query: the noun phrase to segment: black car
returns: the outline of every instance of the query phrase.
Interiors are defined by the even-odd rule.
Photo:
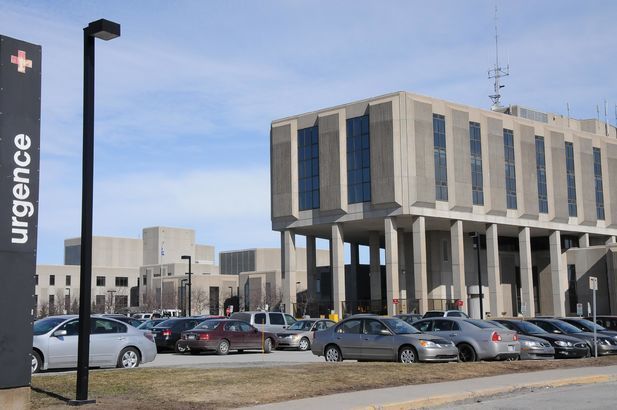
[[[617,331],[608,329],[598,324],[594,324],[593,321],[577,317],[568,317],[566,318],[560,318],[560,320],[564,321],[576,327],[585,332],[593,333],[595,327],[595,330],[598,335],[611,337],[615,342],[617,346]]]
[[[594,334],[590,332],[586,332],[564,321],[556,319],[528,319],[528,321],[540,327],[550,333],[555,334],[563,334],[575,337],[587,343],[591,352],[594,352]],[[597,355],[608,355],[617,354],[617,344],[613,344],[613,339],[609,337],[597,335]]]
[[[609,330],[613,330],[617,331],[617,316],[604,315],[598,316],[597,314],[596,319],[596,323],[600,325]],[[585,319],[592,321],[593,321],[593,317],[588,317]]]
[[[182,332],[192,329],[202,322],[202,319],[192,318],[172,318],[166,320],[152,328],[151,330],[153,334],[158,352],[164,351],[175,350],[177,341],[180,340]]]
[[[139,324],[138,329],[145,330],[151,330],[156,326],[161,323],[169,319],[162,318],[158,318],[156,319],[149,319],[144,322],[140,325]]]
[[[555,358],[580,358],[590,356],[590,350],[587,343],[577,338],[561,334],[550,333],[543,329],[531,323],[525,321],[513,319],[492,319],[497,322],[508,328],[517,332],[523,335],[527,335],[537,337],[548,341],[555,350]]]

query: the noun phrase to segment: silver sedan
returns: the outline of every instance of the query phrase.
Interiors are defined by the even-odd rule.
[[[296,348],[302,351],[308,350],[312,344],[315,332],[324,330],[334,325],[334,321],[326,319],[304,319],[298,321],[287,328],[285,331],[277,333],[277,348]]]
[[[156,346],[151,332],[143,331],[111,318],[93,316],[90,320],[90,353],[89,358],[91,367],[110,367],[133,368],[142,363],[153,361],[156,356]],[[36,373],[40,371],[55,368],[75,368],[77,364],[77,351],[79,318],[75,315],[65,315],[63,316],[53,316],[35,321],[33,328],[34,332],[32,358],[32,372]]]
[[[398,361],[404,363],[413,363],[419,361],[436,361],[445,362],[458,360],[458,350],[453,343],[440,337],[420,333],[417,329],[400,319],[367,315],[360,315],[349,318],[326,330],[315,333],[313,344],[311,350],[316,356],[324,356],[326,361],[333,362],[341,361],[345,359],[354,359],[362,361]]]

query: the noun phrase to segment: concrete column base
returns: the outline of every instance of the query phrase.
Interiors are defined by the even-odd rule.
[[[18,388],[0,389],[0,409],[23,410],[30,410],[30,405],[31,387],[20,387]]]

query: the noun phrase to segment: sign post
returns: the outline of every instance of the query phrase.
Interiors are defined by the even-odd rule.
[[[0,288],[4,292],[0,298],[0,370],[0,408],[26,408],[29,402],[31,378],[31,367],[36,359],[31,356],[33,335],[32,331],[33,317],[35,313],[35,281],[38,215],[41,82],[41,47],[36,45],[0,35]]]
[[[596,293],[598,289],[597,278],[598,277],[589,277],[590,283],[590,288],[593,292],[593,298],[592,302],[593,312],[593,318],[594,326],[593,330],[594,338],[594,357],[598,358],[597,357],[597,347],[596,316]]]

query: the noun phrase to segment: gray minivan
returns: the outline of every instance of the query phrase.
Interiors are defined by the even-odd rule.
[[[231,314],[231,319],[241,320],[252,325],[261,331],[262,330],[268,332],[279,332],[296,322],[296,319],[291,315],[281,312],[251,311],[239,312]]]

